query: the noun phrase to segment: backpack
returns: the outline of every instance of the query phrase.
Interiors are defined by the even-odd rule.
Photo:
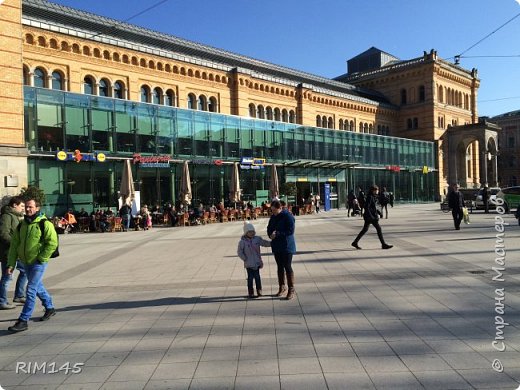
[[[40,239],[41,243],[44,239],[45,220],[51,222],[47,219],[41,219],[39,222],[39,226],[41,231],[41,235]],[[50,258],[55,258],[59,256],[60,255],[59,250],[59,237],[57,234],[58,244],[58,245],[54,251],[50,256]],[[21,228],[21,223],[20,223],[17,228],[19,233],[21,229]]]

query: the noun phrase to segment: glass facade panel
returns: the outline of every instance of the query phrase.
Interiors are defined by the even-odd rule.
[[[136,123],[137,115],[136,104],[128,101],[115,101],[116,133],[116,151],[124,153],[133,153],[137,151],[136,142]]]
[[[174,131],[175,111],[165,108],[159,107],[157,113],[157,138],[156,136],[157,144],[157,153],[161,155],[172,155],[176,153],[174,149]]]
[[[90,151],[89,132],[90,123],[89,116],[89,96],[76,95],[78,96],[68,96],[65,100],[66,133],[66,150],[73,151],[77,149],[83,152]]]
[[[55,151],[64,148],[63,125],[64,125],[63,114],[63,95],[54,94],[52,90],[40,89],[37,93],[37,117],[38,131],[37,129],[38,137],[38,146],[41,151]]]
[[[223,136],[224,148],[223,157],[234,158],[239,157],[240,145],[240,138],[241,134],[240,129],[240,119],[235,117],[226,117]]]
[[[209,156],[219,158],[223,157],[224,150],[225,128],[225,117],[220,115],[213,115],[209,116],[210,122],[209,137],[211,141],[211,144],[209,148]]]
[[[189,156],[193,154],[193,117],[194,111],[177,111],[177,154],[182,155]]]
[[[113,151],[113,135],[115,127],[114,122],[114,100],[95,97],[91,97],[91,119],[92,127],[91,125],[92,137],[92,150],[101,151]]]
[[[156,142],[155,122],[156,112],[156,106],[145,104],[139,104],[137,111],[137,126],[138,146],[138,150],[142,153],[153,154],[157,153]]]
[[[195,150],[193,154],[200,157],[209,156],[212,142],[209,135],[209,119],[211,115],[199,112],[195,112],[194,115],[194,138]]]

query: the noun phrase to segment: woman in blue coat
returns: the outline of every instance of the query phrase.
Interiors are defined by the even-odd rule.
[[[275,296],[280,297],[285,290],[284,273],[287,275],[287,282],[289,289],[286,299],[290,300],[295,296],[294,283],[294,274],[292,268],[292,260],[293,256],[296,251],[296,246],[294,237],[295,225],[295,219],[287,210],[282,208],[280,201],[274,199],[271,204],[271,208],[272,214],[268,223],[267,232],[272,241],[271,245],[273,254],[277,264],[277,268],[279,287],[279,291]]]

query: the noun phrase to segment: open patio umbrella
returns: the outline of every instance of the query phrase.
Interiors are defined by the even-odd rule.
[[[271,200],[279,197],[279,183],[276,165],[272,163],[271,167],[271,171],[269,187],[269,195]]]
[[[123,169],[120,187],[120,196],[122,200],[122,204],[126,204],[131,207],[133,201],[135,197],[135,191],[133,182],[133,178],[130,160],[126,160]]]
[[[238,164],[236,161],[233,166],[233,170],[231,179],[230,186],[229,198],[231,202],[239,202],[241,199],[241,192],[239,180],[239,171]]]
[[[188,161],[185,161],[183,167],[180,186],[180,199],[183,204],[187,205],[191,204],[192,196],[191,184],[188,163]]]

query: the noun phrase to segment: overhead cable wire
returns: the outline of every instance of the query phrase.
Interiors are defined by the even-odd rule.
[[[459,54],[454,56],[455,62],[457,64],[459,63],[461,56],[476,46],[495,33],[511,22],[515,19],[520,16],[520,12],[513,17],[504,23],[493,31],[488,34],[471,46]]]
[[[508,97],[493,99],[479,100],[479,103],[491,102],[498,101],[507,100],[511,100],[520,99],[520,96],[514,96],[512,97]]]
[[[126,19],[109,26],[103,31],[97,33],[89,37],[90,39],[98,36],[103,35],[109,31],[117,27],[120,23],[125,23],[137,17],[142,15],[147,12],[157,7],[162,4],[170,0],[162,0],[141,11],[137,13]]]

